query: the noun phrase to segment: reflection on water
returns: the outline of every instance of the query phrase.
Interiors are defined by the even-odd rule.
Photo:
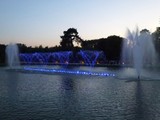
[[[61,85],[62,83],[62,88],[60,89],[67,90],[74,90],[75,85],[74,84],[74,80],[70,77],[65,76],[61,76],[62,78],[61,83],[62,81]]]
[[[0,120],[22,120],[28,119],[41,120],[51,120],[55,119],[66,120],[108,120],[106,119],[113,120],[152,120],[150,119],[159,120],[160,118],[160,80],[147,80],[143,78],[141,81],[137,81],[135,77],[125,79],[121,78],[112,78],[96,76],[71,75],[65,74],[55,74],[51,75],[43,74],[34,74],[17,72],[0,69],[0,107]],[[132,74],[132,70],[127,68],[122,70],[121,73],[125,71]],[[108,68],[98,68],[95,70],[108,70]],[[120,70],[116,71],[116,68],[111,70],[118,73]],[[144,71],[148,74],[150,72]]]
[[[136,106],[135,111],[137,113],[135,117],[135,118],[142,119],[143,118],[144,120],[147,115],[146,113],[146,116],[144,112],[148,109],[146,108],[149,106],[145,106],[144,102],[146,101],[143,101],[143,90],[141,84],[141,82],[139,81],[136,82],[135,95],[135,104],[136,104],[135,108]]]

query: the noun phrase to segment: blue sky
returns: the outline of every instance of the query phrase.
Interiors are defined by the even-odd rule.
[[[160,0],[0,0],[0,44],[19,43],[23,43],[29,46],[37,46],[41,45],[46,46],[52,46],[59,45],[60,40],[60,36],[63,35],[63,31],[67,30],[69,28],[73,27],[77,29],[81,38],[87,40],[95,39],[100,38],[105,38],[111,35],[118,35],[125,38],[125,33],[127,28],[134,30],[136,24],[141,29],[147,28],[150,32],[154,32],[158,26],[160,26],[160,12]]]

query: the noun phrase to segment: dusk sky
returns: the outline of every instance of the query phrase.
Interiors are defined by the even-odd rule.
[[[160,26],[160,0],[0,0],[0,44],[18,43],[22,43],[28,46],[37,46],[41,45],[45,47],[46,46],[52,46],[59,45],[60,40],[60,36],[63,35],[63,31],[67,30],[69,28],[76,28],[78,32],[80,37],[85,40],[88,40],[102,38],[106,38],[111,35],[117,35],[125,38],[125,33],[127,28],[134,30],[136,25],[138,26],[140,30],[145,28],[152,32],[156,31],[156,27]]]

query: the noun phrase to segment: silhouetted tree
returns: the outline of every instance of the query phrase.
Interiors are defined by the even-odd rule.
[[[101,39],[97,39],[95,40],[87,40],[82,42],[82,47],[83,49],[92,50],[98,50],[99,46],[98,47],[100,40]]]
[[[121,57],[121,53],[122,45],[123,38],[118,36],[114,36],[116,35],[112,36],[107,37],[109,38],[104,38],[100,39],[99,43],[98,47],[99,45],[99,50],[105,51],[104,52],[106,55],[106,59],[109,60],[114,60],[119,61]]]
[[[27,52],[28,48],[25,44],[18,43],[17,46],[18,44],[19,52],[22,53]]]
[[[5,50],[6,46],[2,44],[0,44],[0,64],[5,64]]]
[[[157,27],[156,31],[152,33],[153,39],[154,45],[155,43],[155,48],[160,58],[160,27]]]
[[[63,48],[67,48],[70,49],[74,47],[73,42],[74,41],[78,43],[81,43],[83,41],[79,36],[77,30],[74,28],[69,28],[68,30],[63,32],[64,34],[65,35],[61,36],[61,40],[62,39],[60,43],[60,44]]]
[[[94,40],[90,40],[86,41],[83,42],[82,47],[83,49],[92,50],[99,50],[104,52],[106,56],[106,59],[109,60],[114,60],[119,61],[121,57],[121,53],[122,45],[123,38],[118,36],[112,35],[114,36],[110,36],[107,38],[102,38]]]
[[[150,33],[150,31],[146,29],[143,29],[139,32],[142,33]]]

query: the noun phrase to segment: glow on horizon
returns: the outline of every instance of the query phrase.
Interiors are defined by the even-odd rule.
[[[117,35],[123,37],[125,37],[126,28],[134,29],[137,24],[140,30],[145,28],[151,31],[149,32],[154,32],[159,25],[159,21],[160,1],[158,0],[136,0],[132,1],[126,0],[68,0],[0,0],[0,44],[8,44],[12,42],[25,44],[28,46],[37,46],[41,45],[45,47],[46,46],[52,46],[59,45],[60,40],[60,36],[63,35],[63,31],[67,30],[67,29],[72,27],[76,28],[79,33],[80,37],[85,40],[89,40],[101,38],[105,38],[111,35]]]

